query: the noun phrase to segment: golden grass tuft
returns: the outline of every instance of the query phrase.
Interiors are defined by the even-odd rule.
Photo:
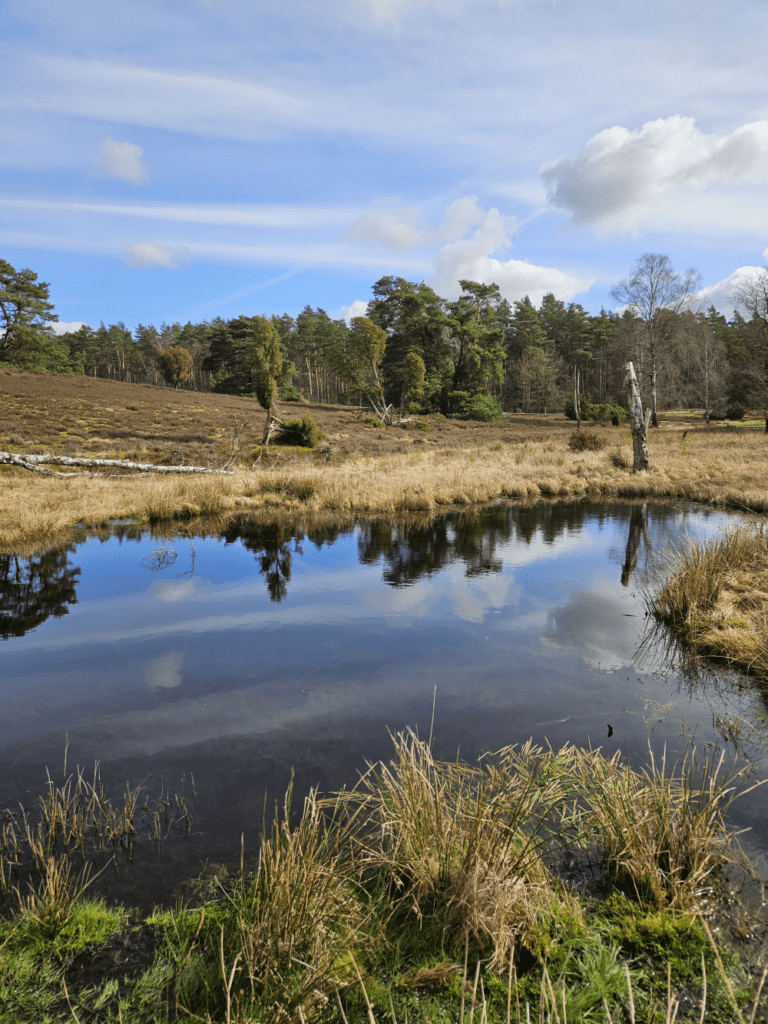
[[[687,911],[696,907],[696,895],[723,864],[740,856],[734,844],[736,835],[727,829],[724,818],[733,801],[762,783],[737,791],[734,785],[749,769],[725,776],[722,770],[725,753],[714,751],[697,760],[695,748],[679,764],[668,769],[665,753],[659,762],[649,747],[648,765],[638,771],[621,762],[621,752],[607,759],[598,752],[580,750],[575,754],[576,776],[587,808],[583,826],[596,840],[607,877],[641,904]]]
[[[715,537],[702,541],[689,541],[678,549],[666,551],[654,577],[646,587],[646,598],[652,612],[660,622],[665,623],[680,640],[697,652],[763,678],[768,678],[768,531],[761,525],[741,525],[731,527]]]
[[[539,853],[545,839],[542,822],[567,796],[563,773],[556,766],[570,760],[571,751],[546,752],[528,743],[519,751],[509,748],[499,762],[480,769],[458,763],[436,762],[428,745],[411,732],[394,736],[395,756],[390,766],[370,767],[351,797],[360,802],[368,819],[355,838],[359,846],[358,871],[387,875],[390,895],[420,919],[433,918],[458,942],[468,938],[481,949],[488,949],[489,969],[500,970],[508,963],[517,942],[528,942],[541,919],[565,903],[575,915],[578,905],[556,886]]]

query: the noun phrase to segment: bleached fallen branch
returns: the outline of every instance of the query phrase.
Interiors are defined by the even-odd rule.
[[[98,459],[49,455],[24,455],[8,452],[0,452],[0,464],[16,465],[29,471],[58,476],[71,476],[77,474],[63,474],[42,468],[46,464],[83,467],[88,468],[108,468],[117,467],[142,472],[175,473],[193,473],[233,475],[233,471],[186,465],[176,466],[164,466],[136,463],[120,459]]]

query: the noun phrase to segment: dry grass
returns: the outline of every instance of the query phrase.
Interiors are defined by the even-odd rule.
[[[489,950],[489,968],[498,971],[508,964],[517,941],[528,942],[541,919],[565,903],[574,915],[578,905],[558,890],[538,851],[546,839],[542,823],[569,795],[561,765],[571,760],[572,751],[546,752],[527,743],[519,752],[510,747],[498,764],[479,769],[460,763],[436,762],[429,746],[410,733],[394,737],[395,757],[390,767],[370,768],[352,796],[367,812],[366,826],[356,837],[360,845],[359,871],[385,873],[390,881],[390,894],[395,904],[402,902],[420,921],[427,917],[437,921],[458,942],[469,937],[478,948]]]
[[[682,453],[679,433],[661,430],[651,436],[652,471],[635,475],[621,463],[632,459],[629,435],[616,430],[612,450],[574,453],[568,449],[568,433],[549,440],[502,446],[498,451],[491,445],[404,453],[379,457],[355,456],[332,462],[278,461],[274,468],[237,469],[234,476],[166,478],[121,476],[108,479],[78,475],[64,479],[38,477],[19,469],[0,475],[0,552],[27,553],[67,541],[73,524],[102,525],[112,518],[133,517],[142,522],[170,521],[204,514],[249,512],[276,518],[281,512],[390,514],[407,511],[428,511],[487,502],[500,497],[529,501],[540,497],[601,496],[684,498],[740,509],[768,511],[768,466],[765,435],[722,431],[687,437],[687,453]]]
[[[747,768],[734,775],[723,776],[722,769],[725,753],[714,751],[697,761],[695,749],[679,765],[668,770],[665,754],[659,762],[650,749],[648,766],[637,772],[621,762],[620,751],[608,760],[598,752],[580,750],[576,754],[576,772],[587,808],[583,824],[587,834],[596,837],[604,871],[613,883],[626,891],[641,904],[685,910],[695,908],[698,894],[712,874],[729,860],[741,859],[735,841],[737,835],[726,828],[724,817],[733,800],[757,787],[758,783],[737,793],[734,784],[747,773]]]
[[[315,514],[427,511],[487,502],[500,497],[518,500],[579,495],[682,498],[759,511],[768,511],[768,439],[760,432],[725,428],[695,429],[687,421],[667,421],[649,437],[652,471],[633,475],[629,429],[606,427],[593,432],[605,450],[572,451],[570,444],[576,427],[562,416],[509,416],[499,424],[452,421],[438,416],[426,418],[427,432],[414,421],[406,430],[366,424],[363,410],[325,406],[286,406],[285,414],[309,411],[328,438],[330,452],[274,448],[253,468],[259,449],[253,446],[263,415],[254,400],[83,378],[2,370],[0,374],[0,450],[127,458],[167,465],[185,460],[196,465],[221,466],[230,454],[234,422],[252,424],[242,435],[243,447],[234,463],[235,476],[139,478],[119,470],[111,477],[44,478],[14,467],[0,467],[0,552],[25,554],[68,541],[74,524],[102,525],[114,518],[133,517],[142,522],[160,522],[202,515],[252,512],[271,518],[299,509]]]
[[[648,586],[647,601],[654,615],[695,651],[751,673],[761,678],[768,678],[768,533],[761,525],[732,527],[712,539],[696,542],[690,541],[678,549],[665,552],[655,579]]]

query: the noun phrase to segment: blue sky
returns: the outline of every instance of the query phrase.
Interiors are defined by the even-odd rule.
[[[30,267],[47,283],[61,324],[154,323],[300,311],[307,303],[337,316],[363,313],[374,282],[386,273],[427,282],[448,299],[459,294],[459,278],[497,282],[510,302],[529,294],[536,303],[548,290],[593,312],[613,306],[609,291],[643,251],[667,253],[677,269],[701,271],[705,301],[729,313],[729,290],[768,261],[768,91],[765,69],[768,29],[764,0],[427,0],[126,0],[0,1],[0,177],[0,255],[16,267]]]

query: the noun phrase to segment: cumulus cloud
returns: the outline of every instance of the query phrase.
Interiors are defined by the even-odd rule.
[[[353,317],[365,317],[367,313],[368,302],[365,300],[355,300],[349,305],[340,307],[341,316],[349,323]]]
[[[746,124],[725,135],[701,132],[693,117],[674,116],[649,122],[634,131],[617,125],[594,135],[573,159],[564,158],[542,166],[540,174],[548,192],[550,206],[569,211],[575,223],[600,223],[607,228],[635,228],[660,201],[682,191],[700,191],[717,186],[768,185],[768,119]]]
[[[492,255],[509,248],[511,241],[509,232],[511,220],[501,215],[497,209],[470,211],[469,206],[453,211],[456,218],[454,223],[478,224],[470,237],[448,243],[438,250],[433,260],[435,274],[429,283],[439,294],[455,299],[460,293],[459,281],[463,279],[498,284],[502,295],[512,302],[527,295],[538,305],[546,292],[552,292],[560,299],[567,301],[591,287],[595,279],[572,275],[554,268],[541,267],[519,259],[500,260]]]
[[[759,276],[763,273],[762,269],[754,266],[744,266],[739,268],[727,277],[713,285],[705,287],[698,292],[695,297],[697,307],[706,311],[712,304],[721,313],[727,317],[732,316],[736,305],[736,301],[739,290],[749,285]],[[768,248],[763,253],[764,258],[768,261]]]
[[[142,162],[143,150],[140,146],[127,142],[119,142],[107,137],[102,143],[100,149],[103,169],[109,176],[134,185],[141,185],[149,180],[149,176]]]
[[[480,206],[477,196],[471,195],[460,198],[448,205],[445,209],[443,222],[439,225],[423,220],[414,208],[395,207],[378,209],[364,214],[356,219],[345,235],[345,240],[359,244],[372,244],[396,251],[407,251],[430,243],[445,242],[460,239],[472,228],[484,223],[488,215]],[[514,218],[506,218],[510,230],[514,229]],[[497,210],[492,210],[493,214],[500,218]]]
[[[495,206],[485,211],[474,194],[459,198],[445,207],[442,223],[438,224],[422,220],[414,208],[391,208],[372,211],[357,219],[347,233],[346,240],[399,250],[430,245],[436,248],[432,261],[434,272],[428,283],[440,294],[448,298],[459,297],[461,279],[498,284],[503,295],[510,301],[521,299],[527,294],[537,303],[550,291],[565,302],[590,288],[595,279],[572,275],[554,268],[540,267],[519,259],[501,260],[493,256],[510,248],[517,225],[514,217],[503,215]]]
[[[158,245],[147,242],[136,242],[127,246],[122,255],[123,260],[130,268],[164,267],[168,269],[176,269],[186,264],[189,259],[189,250],[187,246],[181,245],[174,246]]]
[[[69,322],[53,321],[49,323],[49,327],[54,335],[59,336],[71,332],[75,332],[82,327],[87,326],[85,323],[79,321]]]
[[[345,235],[345,240],[359,244],[376,244],[395,251],[406,251],[424,244],[429,234],[429,227],[419,220],[417,210],[410,208],[403,209],[378,210],[367,213],[356,219]]]

